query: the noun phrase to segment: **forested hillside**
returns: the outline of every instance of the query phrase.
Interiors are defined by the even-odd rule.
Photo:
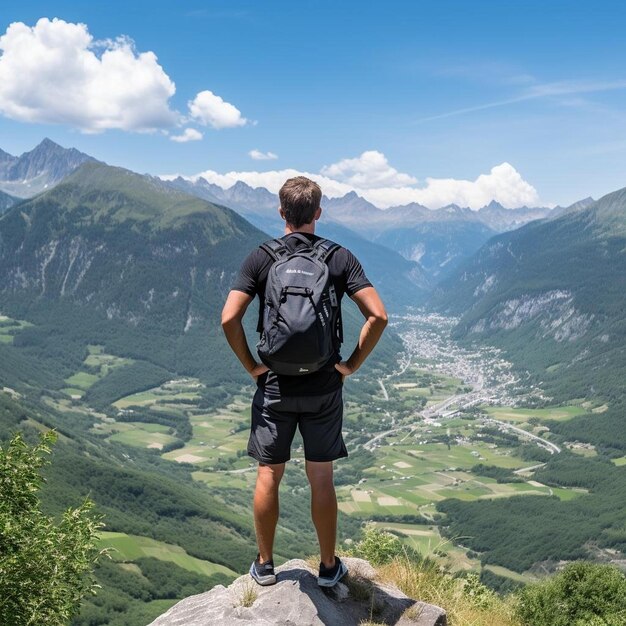
[[[453,334],[458,339],[486,341],[503,348],[511,359],[533,373],[537,382],[556,400],[594,396],[619,397],[626,374],[626,330],[623,310],[626,285],[626,190],[619,190],[585,208],[570,211],[557,218],[534,221],[516,230],[493,237],[454,275],[440,284],[430,302],[431,307],[462,317]]]

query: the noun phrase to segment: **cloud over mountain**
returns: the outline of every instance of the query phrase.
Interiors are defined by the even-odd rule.
[[[182,115],[170,106],[169,100],[176,92],[175,84],[159,63],[154,51],[138,52],[132,40],[125,36],[97,41],[90,33],[86,24],[67,22],[61,19],[40,18],[33,27],[21,22],[11,23],[0,39],[0,114],[20,122],[66,124],[87,133],[95,133],[110,129],[140,132],[172,129],[185,121]],[[199,123],[218,128],[244,125],[246,121],[236,107],[206,89],[198,93],[190,105],[191,116]],[[188,141],[202,138],[198,130],[187,129],[180,135],[171,138],[175,141]]]
[[[319,173],[288,169],[264,171],[232,171],[224,173],[208,170],[187,178],[194,179],[203,178],[226,189],[240,180],[253,187],[264,187],[275,194],[287,178],[300,175],[304,175],[318,182],[328,197],[339,197],[353,191],[379,207],[386,208],[415,202],[432,209],[452,204],[477,209],[494,200],[503,206],[511,208],[536,205],[540,203],[537,191],[511,164],[505,162],[492,168],[488,173],[480,175],[474,180],[426,178],[424,183],[420,184],[417,179],[390,166],[384,154],[377,151],[367,151],[355,158],[343,159],[333,164],[322,167]],[[175,176],[163,176],[170,179]]]
[[[370,189],[392,187],[401,187],[417,183],[417,179],[407,174],[401,173],[394,168],[390,166],[384,154],[376,150],[364,151],[358,158],[343,159],[338,162],[328,166],[324,166],[321,170],[321,174],[359,189]]]

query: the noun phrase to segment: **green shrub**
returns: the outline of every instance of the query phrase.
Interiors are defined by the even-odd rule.
[[[354,546],[352,551],[353,555],[367,560],[374,565],[379,565],[388,563],[396,557],[404,553],[402,542],[399,538],[391,533],[379,530],[374,524],[369,523],[364,527],[362,539]]]
[[[39,445],[29,447],[18,432],[5,448],[0,448],[0,482],[2,496],[0,500],[0,616],[0,623],[15,626],[37,625],[58,626],[67,624],[69,618],[78,611],[82,596],[96,590],[92,573],[93,567],[101,553],[96,550],[96,534],[102,524],[91,512],[94,503],[86,499],[79,508],[66,510],[58,522],[41,512],[38,492],[44,482],[39,470],[48,462],[44,456],[50,453],[50,446],[56,439],[56,433],[51,431],[41,436]]]
[[[517,612],[524,624],[535,626],[616,626],[626,624],[626,577],[616,567],[582,561],[577,561],[566,566],[563,571],[544,581],[529,585],[520,592]]]

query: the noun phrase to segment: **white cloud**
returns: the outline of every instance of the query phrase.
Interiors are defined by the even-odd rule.
[[[208,125],[218,129],[241,126],[245,125],[248,121],[242,116],[240,111],[233,105],[225,101],[220,97],[207,89],[198,93],[194,99],[188,103],[190,114],[196,121],[204,125]]]
[[[90,34],[86,24],[69,22],[59,19],[40,18],[33,27],[21,22],[13,22],[0,37],[0,114],[20,122],[66,124],[87,133],[95,133],[110,129],[140,132],[172,129],[186,121],[179,111],[170,108],[169,100],[176,92],[175,84],[160,65],[154,51],[138,52],[132,40],[125,36],[98,41]],[[210,91],[200,91],[189,105],[191,114],[199,123],[217,128],[240,126],[247,122],[238,109]],[[173,141],[192,141],[202,138],[198,130],[185,129],[182,135],[170,136]]]
[[[506,162],[492,168],[488,174],[482,174],[474,180],[444,179],[427,178],[424,186],[418,187],[386,188],[371,189],[363,194],[371,203],[384,208],[391,206],[415,202],[433,209],[452,204],[477,209],[494,200],[506,207],[535,206],[539,204],[539,197],[535,188],[523,179],[513,166]]]
[[[159,64],[153,51],[138,53],[130,39],[122,37],[112,40],[95,42],[86,25],[56,19],[40,18],[32,28],[21,22],[11,23],[0,39],[0,112],[7,117],[24,122],[57,123],[69,124],[86,132],[97,132],[113,128],[131,131],[149,131],[174,125],[179,115],[169,107],[168,100],[175,92],[175,85]]]
[[[321,173],[326,176],[343,182],[355,188],[364,189],[370,189],[382,187],[401,187],[416,183],[417,179],[407,174],[401,173],[394,168],[390,166],[384,154],[378,151],[373,150],[363,152],[358,158],[344,159],[334,164],[322,168]]]
[[[248,151],[248,155],[254,160],[274,160],[278,158],[278,155],[269,151],[265,153],[256,149]]]
[[[193,128],[185,128],[182,134],[178,135],[171,135],[170,138],[173,141],[181,143],[192,141],[197,141],[203,139],[203,134],[197,130]]]
[[[343,166],[347,161],[363,163],[362,156],[355,159],[347,159],[323,168],[321,174],[290,169],[263,171],[232,171],[222,174],[211,169],[187,178],[194,179],[201,177],[224,188],[229,188],[240,180],[253,187],[264,187],[276,194],[286,179],[295,176],[304,175],[319,183],[326,197],[340,197],[349,192],[354,191],[380,208],[386,208],[415,202],[433,209],[452,204],[477,209],[494,200],[506,207],[537,206],[540,202],[536,189],[523,178],[511,164],[505,162],[492,168],[489,173],[478,176],[475,180],[443,179],[427,178],[423,185],[390,186],[402,177],[417,180],[407,174],[400,174],[392,167],[397,176],[380,176],[383,183],[376,186],[354,174],[356,165]],[[376,158],[377,163],[388,163],[382,154],[383,160]],[[328,174],[345,178],[339,181]],[[360,182],[360,187],[353,183]],[[377,171],[383,171],[381,166]]]

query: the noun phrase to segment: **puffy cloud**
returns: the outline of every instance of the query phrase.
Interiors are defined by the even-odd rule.
[[[269,151],[265,153],[256,149],[248,151],[248,155],[254,160],[274,160],[278,158],[278,155]]]
[[[60,19],[40,18],[32,28],[21,22],[12,23],[0,38],[0,113],[18,121],[68,124],[87,132],[97,132],[113,128],[132,131],[147,131],[173,126],[179,115],[169,107],[168,99],[175,93],[175,85],[159,64],[153,51],[138,53],[130,39],[122,37],[96,43],[85,24],[66,22]]]
[[[190,114],[196,121],[204,125],[208,125],[218,129],[241,126],[245,125],[248,121],[242,116],[240,111],[233,105],[225,101],[220,97],[207,89],[198,93],[194,99],[188,103]]]
[[[394,168],[390,166],[384,154],[378,151],[373,150],[363,152],[358,158],[344,159],[334,164],[322,168],[321,173],[328,177],[345,183],[355,188],[364,189],[371,189],[383,187],[401,187],[416,183],[417,179],[407,174],[401,173]]]
[[[192,141],[197,141],[203,139],[203,134],[197,130],[193,128],[185,128],[182,134],[178,135],[171,135],[170,138],[173,141],[181,143]]]
[[[343,165],[349,161],[363,163],[363,155],[354,159],[346,159],[334,165],[322,168],[322,173],[314,173],[292,169],[272,170],[263,172],[253,171],[232,171],[222,174],[212,170],[208,170],[187,178],[194,179],[201,177],[226,189],[240,180],[253,187],[264,187],[276,194],[286,179],[295,176],[304,175],[319,183],[326,197],[340,197],[349,192],[354,191],[380,208],[386,208],[415,202],[434,210],[453,203],[460,206],[478,209],[494,200],[506,207],[537,206],[540,202],[536,189],[523,178],[511,164],[505,162],[492,168],[488,174],[483,174],[472,180],[426,178],[424,185],[391,186],[392,181],[396,183],[404,176],[414,180],[410,175],[398,173],[387,165],[388,169],[393,170],[397,174],[379,178],[384,182],[374,187],[371,182],[361,182],[359,186],[353,183],[361,181],[355,174],[357,166],[353,164],[349,166]],[[373,160],[379,164],[378,171],[382,177],[383,169],[381,163],[388,163],[382,154],[383,160],[377,157]],[[341,179],[332,178],[331,173]],[[175,176],[163,176],[163,178],[172,178]]]
[[[415,202],[434,209],[451,204],[477,209],[494,200],[506,207],[537,206],[540,201],[536,189],[523,178],[511,164],[505,162],[492,168],[488,174],[482,174],[472,181],[468,180],[427,178],[423,187],[381,188],[364,191],[363,195],[371,202],[383,208]]]
[[[40,18],[33,27],[21,22],[13,22],[0,37],[0,114],[21,122],[67,124],[87,133],[95,133],[110,129],[144,132],[173,128],[186,121],[179,111],[170,108],[169,100],[176,92],[175,84],[160,65],[154,52],[138,52],[130,38],[124,36],[100,41],[95,41],[86,24],[69,22],[59,19]],[[191,116],[202,124],[220,128],[244,125],[247,121],[236,107],[207,90],[199,92],[189,104]],[[172,140],[180,142],[198,140],[203,136],[196,130],[186,128],[183,134],[171,136]]]

